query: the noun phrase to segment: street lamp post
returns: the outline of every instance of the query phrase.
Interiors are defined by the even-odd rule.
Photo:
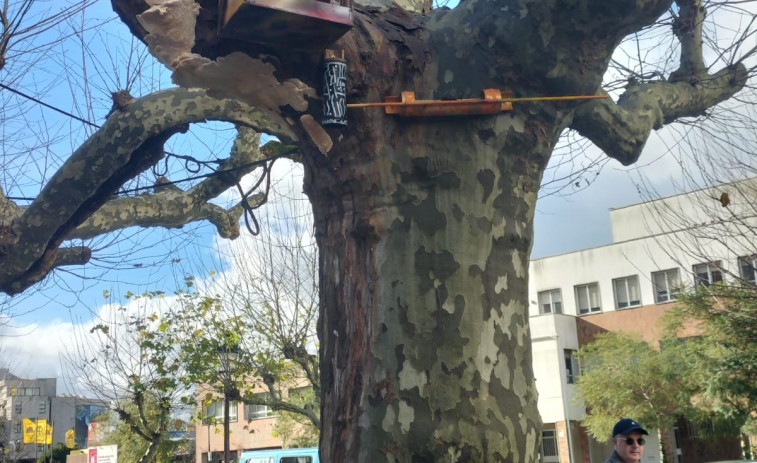
[[[230,413],[229,394],[232,390],[231,380],[232,370],[232,365],[237,359],[238,353],[236,348],[227,346],[219,346],[221,376],[223,384],[224,416],[224,459],[223,463],[230,463],[230,434],[229,427]]]

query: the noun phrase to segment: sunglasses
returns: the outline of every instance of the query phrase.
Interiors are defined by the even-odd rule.
[[[622,438],[617,438],[623,441],[628,445],[630,446],[634,444],[634,441],[640,446],[642,446],[646,443],[644,438],[639,438],[635,439],[630,437],[628,437],[624,439]]]

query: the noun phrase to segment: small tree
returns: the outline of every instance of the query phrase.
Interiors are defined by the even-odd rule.
[[[49,448],[45,453],[38,457],[37,462],[40,463],[66,463],[66,458],[70,453],[72,449],[68,448],[64,443],[59,443]]]
[[[98,421],[106,431],[98,441],[98,445],[117,445],[119,462],[131,463],[138,462],[148,451],[150,444],[140,434],[134,431],[128,421],[120,420],[115,412],[110,412],[98,417]],[[168,462],[172,461],[174,453],[182,447],[182,442],[164,438],[158,445],[151,462]],[[186,428],[186,423],[175,418],[169,427],[170,430],[178,431]],[[149,415],[159,414],[160,410],[153,404],[148,404],[146,408]],[[132,411],[137,412],[134,406]]]
[[[598,336],[593,342],[581,348],[578,355],[585,369],[576,383],[580,397],[585,401],[589,413],[583,422],[592,436],[601,441],[607,440],[612,435],[612,427],[619,417],[630,416],[649,427],[656,427],[660,432],[671,427],[679,415],[688,412],[691,389],[684,377],[678,375],[680,363],[674,349],[657,351],[647,343],[630,334],[621,332],[610,332]]]
[[[682,373],[696,381],[697,392],[696,401],[697,407],[706,412],[716,412],[733,423],[754,425],[754,412],[757,408],[757,386],[754,379],[757,375],[757,289],[753,286],[737,284],[732,285],[722,284],[701,287],[678,296],[679,304],[665,316],[668,337],[677,336],[684,324],[697,323],[700,335],[686,339],[686,348],[681,350],[684,357]]]
[[[137,461],[144,463],[154,461],[159,448],[168,440],[168,432],[172,430],[174,412],[182,405],[181,399],[190,392],[179,378],[183,376],[183,365],[178,351],[177,334],[169,324],[161,323],[158,315],[152,311],[151,302],[163,295],[156,292],[140,296],[126,295],[134,303],[127,307],[107,307],[103,310],[108,314],[86,334],[79,335],[76,351],[67,352],[65,365],[70,377],[79,381],[81,386],[100,399],[110,404],[110,408],[134,437],[144,442],[144,452]],[[142,307],[134,313],[134,305]]]
[[[319,441],[320,431],[309,419],[301,414],[285,411],[280,411],[273,429],[274,435],[280,437],[285,448],[295,447],[299,448],[317,446]],[[317,404],[318,400],[312,387],[305,387],[294,390],[290,390],[288,398],[289,402],[294,404],[303,408]]]
[[[202,399],[205,406],[222,394],[229,399],[253,405],[266,405],[277,411],[284,411],[304,416],[316,429],[320,426],[317,397],[315,393],[298,397],[295,401],[290,401],[285,391],[305,386],[318,390],[317,376],[311,374],[318,371],[306,362],[316,363],[314,355],[308,354],[303,342],[297,338],[278,339],[278,343],[266,336],[270,333],[259,330],[261,324],[269,326],[274,322],[273,310],[269,307],[261,312],[261,319],[231,314],[221,298],[204,296],[194,290],[180,294],[181,308],[167,315],[162,324],[171,325],[173,331],[185,333],[178,341],[178,347],[181,351],[185,372],[181,379],[187,388],[198,384],[206,394]],[[236,354],[233,362],[225,363],[224,354],[226,350],[233,350]]]
[[[225,261],[231,263],[231,268],[221,273],[212,272],[213,278],[202,282],[189,279],[187,289],[179,295],[180,308],[167,316],[166,320],[180,332],[193,334],[183,337],[181,348],[189,374],[184,379],[218,393],[223,387],[235,400],[254,405],[265,405],[280,413],[280,420],[303,423],[292,428],[279,426],[280,437],[298,447],[316,441],[320,422],[320,373],[318,357],[315,353],[316,321],[319,309],[317,279],[318,269],[317,256],[307,203],[301,195],[276,185],[270,191],[267,210],[260,217],[260,233],[256,236],[244,235],[221,249]],[[232,345],[239,353],[228,377],[221,379],[217,373],[220,359],[217,352]],[[287,391],[302,391],[310,387],[309,393],[290,395]],[[213,400],[212,392],[206,399]]]

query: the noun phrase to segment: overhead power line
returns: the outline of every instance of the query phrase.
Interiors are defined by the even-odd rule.
[[[94,123],[73,114],[40,100],[36,98],[18,90],[12,88],[0,83],[0,88],[2,88],[29,100],[53,110],[83,123],[99,129],[101,127]]]

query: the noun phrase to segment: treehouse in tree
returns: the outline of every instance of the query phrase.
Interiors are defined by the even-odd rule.
[[[330,1],[326,0],[221,0],[221,7],[218,32],[220,37],[298,50],[323,50],[347,32],[352,26],[352,15],[349,0]]]

